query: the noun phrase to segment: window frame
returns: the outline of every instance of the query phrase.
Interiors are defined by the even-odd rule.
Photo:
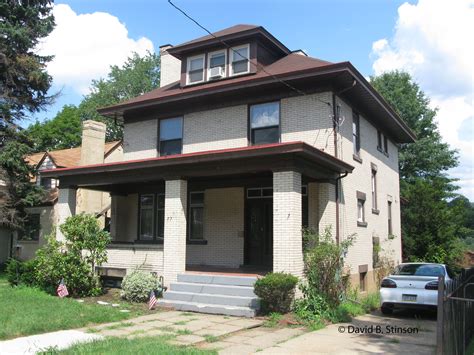
[[[388,138],[381,130],[377,130],[377,150],[382,153],[388,157],[389,156],[388,147]]]
[[[250,73],[250,44],[245,44],[243,45],[235,46],[230,48],[229,51],[229,75],[230,77],[247,74]],[[233,56],[235,51],[241,49],[246,47],[248,55],[247,60],[247,70],[244,72],[234,73],[233,62],[234,64]],[[239,60],[242,61],[242,60],[243,59]]]
[[[392,201],[388,200],[387,203],[387,214],[388,232],[388,236],[394,235],[393,234],[393,226]]]
[[[377,214],[379,214],[378,205],[378,197],[377,170],[377,166],[373,164],[371,164],[371,188],[372,208],[372,213]]]
[[[204,190],[200,191],[190,191],[189,194],[188,212],[187,217],[187,223],[188,227],[187,240],[190,244],[207,244],[207,240],[205,239],[204,228],[204,224],[205,196],[205,192]],[[202,208],[203,212],[203,234],[202,239],[192,238],[192,223],[191,219],[192,211],[193,208]],[[203,194],[203,202],[201,203],[192,203],[192,198],[190,197],[194,194]]]
[[[158,142],[157,146],[158,156],[162,157],[160,156],[177,155],[175,154],[171,154],[163,155],[162,152],[161,143],[164,142],[178,141],[179,140],[181,141],[181,146],[180,153],[177,154],[182,154],[183,150],[183,146],[184,126],[184,116],[176,116],[174,117],[162,118],[158,120]],[[161,126],[161,122],[167,120],[176,119],[178,118],[182,119],[181,120],[181,137],[180,139],[167,139],[163,140],[161,137],[162,131]]]
[[[206,55],[207,54],[203,53],[198,55],[188,57],[187,59],[186,76],[186,85],[193,85],[205,82],[206,80],[206,75],[205,77],[206,69]],[[202,59],[202,79],[199,81],[195,81],[191,82],[190,80],[190,76],[191,70],[190,71],[191,66],[190,65],[192,60],[199,59],[199,58]]]
[[[362,192],[358,191],[356,192],[357,198],[357,226],[362,227],[367,227],[366,217],[365,206],[366,198],[366,194]],[[360,217],[360,211],[362,212]]]
[[[137,241],[144,242],[150,242],[156,239],[156,234],[155,230],[156,218],[155,214],[156,212],[156,194],[154,193],[141,193],[138,197],[138,226]],[[152,196],[153,198],[153,202],[151,208],[147,208],[147,209],[151,209],[152,213],[152,229],[151,238],[143,239],[141,228],[142,216],[142,210],[143,210],[141,202],[143,196]]]
[[[354,158],[356,158],[360,159],[361,142],[360,131],[360,114],[357,112],[353,110],[352,113],[352,136],[353,150],[353,154]],[[354,133],[354,129],[356,130]]]
[[[210,77],[211,65],[211,59],[212,55],[220,53],[224,53],[224,69],[223,67],[224,73],[223,78],[227,77],[228,56],[228,52],[227,49],[220,49],[222,50],[218,50],[211,52],[207,53],[207,81],[211,81]],[[219,80],[217,79],[211,79],[214,80]]]
[[[253,142],[253,130],[260,130],[272,128],[278,128],[278,141],[273,143],[281,143],[281,100],[275,101],[269,101],[259,102],[248,104],[247,110],[247,114],[248,138],[248,146],[252,146],[264,144],[273,144],[271,143],[257,143]],[[269,104],[273,103],[278,103],[278,125],[267,126],[263,127],[253,128],[251,126],[251,108],[254,106]]]
[[[138,196],[138,213],[137,232],[137,236],[136,241],[142,243],[150,243],[163,244],[164,240],[164,231],[163,233],[163,237],[158,236],[158,225],[160,222],[158,218],[158,210],[165,210],[165,203],[163,203],[163,209],[158,209],[158,199],[162,197],[165,202],[165,192],[147,192],[145,193],[140,193]],[[141,202],[141,196],[151,195],[153,198],[152,213],[153,221],[152,226],[153,230],[151,239],[142,239],[141,230],[141,217],[142,213]],[[165,217],[163,212],[163,232],[164,230]]]

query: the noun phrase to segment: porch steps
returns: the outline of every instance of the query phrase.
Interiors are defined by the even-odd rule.
[[[179,274],[177,282],[170,284],[169,290],[164,293],[162,299],[158,301],[159,306],[169,307],[184,311],[191,311],[203,313],[220,314],[235,316],[254,317],[259,309],[259,301],[253,290],[253,285],[257,278],[244,276],[233,276],[206,274]]]

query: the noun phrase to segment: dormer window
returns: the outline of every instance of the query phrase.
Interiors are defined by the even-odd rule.
[[[204,54],[201,55],[188,58],[187,66],[188,70],[187,77],[187,82],[188,84],[192,84],[199,83],[204,81],[204,58],[205,58]]]
[[[231,57],[231,75],[238,75],[248,73],[250,64],[249,61],[249,45],[243,45],[245,46],[234,47],[230,49]]]
[[[209,53],[208,58],[208,76],[209,80],[217,79],[221,78],[225,76],[226,59],[226,50],[223,50],[215,52]]]

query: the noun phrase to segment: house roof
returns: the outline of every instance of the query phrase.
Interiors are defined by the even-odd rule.
[[[30,155],[26,157],[27,162],[32,165],[36,166],[42,163],[46,156],[49,156],[52,160],[56,167],[64,168],[77,166],[80,164],[81,152],[81,146],[76,148],[72,148],[45,152],[41,152]],[[121,141],[113,141],[105,144],[104,151],[104,157],[106,157],[116,148],[121,144]]]

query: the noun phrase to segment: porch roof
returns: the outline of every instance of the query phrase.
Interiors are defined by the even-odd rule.
[[[238,148],[207,151],[128,161],[46,170],[40,172],[41,176],[59,178],[61,187],[83,187],[105,191],[120,192],[120,187],[125,184],[154,182],[178,178],[187,179],[256,174],[266,172],[288,170],[294,170],[298,171],[308,178],[317,181],[324,181],[331,180],[343,173],[349,173],[353,170],[352,166],[337,158],[303,142],[290,142]]]

